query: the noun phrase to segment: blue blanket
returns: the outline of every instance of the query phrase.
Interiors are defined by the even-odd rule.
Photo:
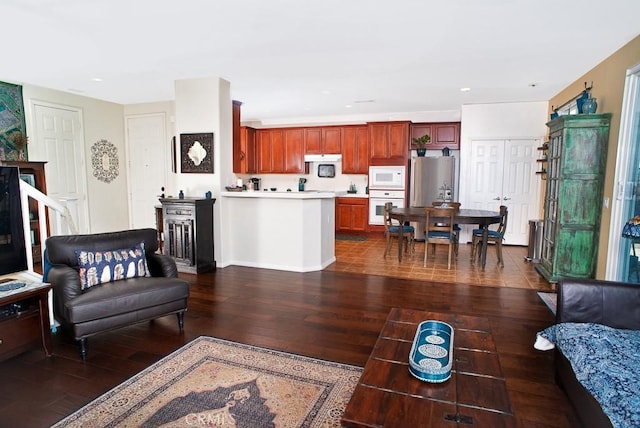
[[[556,345],[570,362],[578,380],[593,396],[598,402],[615,427],[640,427],[640,331],[617,329],[595,323],[562,323],[550,327],[537,334]]]

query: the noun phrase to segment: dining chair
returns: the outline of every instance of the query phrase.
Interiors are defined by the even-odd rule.
[[[405,252],[414,252],[414,247],[415,231],[413,227],[408,225],[393,224],[393,220],[390,216],[389,212],[393,207],[393,202],[386,202],[383,211],[386,242],[384,257],[385,258],[392,245],[394,238],[396,241],[401,229],[403,234],[403,242],[405,245]]]
[[[456,213],[460,208],[461,204],[460,202],[444,201],[435,201],[431,203],[433,207],[452,207],[456,209]],[[457,257],[459,246],[459,236],[461,231],[461,227],[457,224],[454,224],[454,239],[455,237],[454,253]]]
[[[494,243],[496,247],[498,262],[504,268],[504,261],[502,251],[502,243],[504,239],[504,235],[506,231],[508,215],[508,208],[504,205],[500,207],[500,212],[501,220],[496,231],[489,228],[488,232],[487,243]],[[483,235],[482,229],[474,229],[472,233],[472,238],[471,261],[474,262],[476,255],[480,258],[480,253],[478,250],[478,246],[482,243]]]
[[[437,207],[425,207],[425,216],[426,234],[425,243],[424,268],[426,266],[428,255],[429,246],[433,244],[434,256],[435,254],[435,245],[448,245],[448,270],[451,266],[451,258],[455,245],[455,238],[453,229],[455,217],[457,210],[452,207],[447,208]]]

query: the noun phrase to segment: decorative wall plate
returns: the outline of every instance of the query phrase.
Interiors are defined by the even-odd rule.
[[[116,146],[112,143],[104,139],[98,141],[92,145],[91,150],[93,173],[94,177],[103,182],[109,183],[115,179],[119,174],[119,160]]]
[[[195,133],[191,134],[180,134],[181,152],[181,173],[214,173],[213,160],[213,133]]]

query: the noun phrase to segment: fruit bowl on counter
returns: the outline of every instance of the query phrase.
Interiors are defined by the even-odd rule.
[[[227,191],[234,192],[239,192],[244,190],[244,188],[239,186],[235,186],[236,185],[232,186],[225,186],[225,188]]]

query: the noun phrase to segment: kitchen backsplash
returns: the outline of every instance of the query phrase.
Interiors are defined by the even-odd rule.
[[[352,183],[356,186],[358,194],[365,194],[368,183],[368,174],[341,174],[341,162],[311,162],[309,174],[237,174],[237,178],[242,178],[244,183],[248,183],[248,178],[255,177],[261,178],[261,189],[277,188],[278,191],[285,191],[290,188],[293,191],[298,191],[298,186],[299,178],[306,178],[305,189],[310,190],[337,191],[348,191]],[[322,163],[331,163],[335,165],[336,174],[334,178],[318,177],[318,165]],[[437,157],[442,156],[441,150],[427,150],[427,156]],[[459,150],[452,150],[450,155],[459,158]],[[459,161],[456,165],[456,183],[459,176]],[[411,157],[417,156],[416,151],[414,149],[411,153]]]
[[[256,177],[261,178],[261,188],[276,188],[280,191],[285,191],[290,188],[293,191],[298,191],[299,178],[306,178],[305,190],[340,191],[348,191],[352,183],[356,186],[358,194],[364,194],[368,183],[368,175],[364,174],[342,174],[340,161],[335,163],[336,169],[336,174],[334,178],[318,177],[318,165],[321,163],[312,162],[310,166],[310,174],[240,174],[236,177],[242,178],[245,185],[250,177]]]

